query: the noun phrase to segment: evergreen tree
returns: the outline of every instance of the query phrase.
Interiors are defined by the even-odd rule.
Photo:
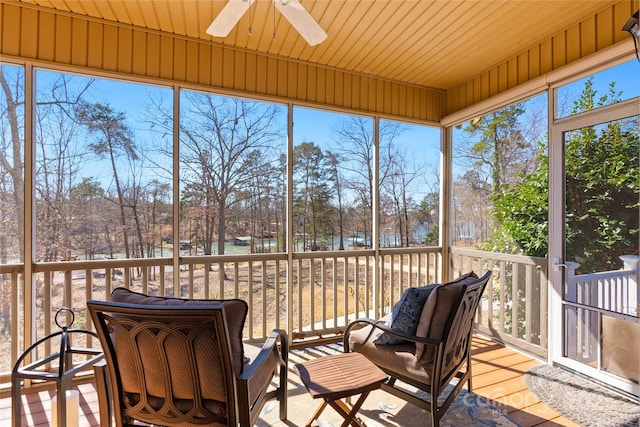
[[[565,140],[566,192],[566,258],[580,263],[582,272],[605,271],[621,267],[619,256],[638,249],[638,227],[639,191],[640,187],[638,117],[632,117],[626,120],[610,122],[598,126],[579,129],[568,133]],[[487,249],[524,253],[530,256],[547,256],[548,212],[548,160],[545,142],[540,142],[538,153],[539,169],[523,177],[520,183],[508,187],[494,199],[494,214],[500,225]],[[599,97],[593,87],[593,81],[589,78],[579,99],[574,102],[573,114],[607,105],[620,99],[620,93],[615,91],[615,84],[611,84],[607,93]]]

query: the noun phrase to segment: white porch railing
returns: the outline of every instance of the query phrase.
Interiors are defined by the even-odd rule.
[[[605,370],[613,353],[617,353],[617,359],[625,359],[621,353],[626,353],[630,359],[628,364],[630,371],[625,374],[634,380],[639,381],[638,367],[640,340],[639,260],[637,256],[623,256],[624,266],[621,270],[575,275],[579,263],[566,262],[566,276],[564,301],[565,327],[565,354],[571,359]],[[615,370],[625,370],[623,363]]]
[[[320,340],[339,336],[348,322],[358,317],[378,317],[388,312],[406,288],[442,281],[440,247],[425,248],[389,248],[374,250],[293,253],[289,270],[289,255],[282,253],[180,257],[176,260],[165,258],[38,263],[33,267],[34,289],[24,292],[24,267],[20,265],[0,265],[3,301],[0,312],[9,314],[3,322],[5,329],[0,328],[0,383],[7,385],[11,367],[23,350],[36,340],[57,330],[53,317],[58,308],[64,306],[74,309],[76,322],[73,327],[92,328],[86,313],[86,300],[91,299],[107,300],[114,287],[123,286],[143,293],[191,298],[242,298],[250,305],[244,334],[246,340],[261,341],[274,328],[286,329],[295,345],[315,345]],[[452,247],[450,264],[452,277],[472,269],[479,273],[492,269],[495,275],[488,285],[478,318],[478,325],[481,331],[533,354],[546,356],[547,305],[546,296],[547,259],[507,255]],[[42,354],[49,354],[52,348],[42,348]],[[33,294],[32,302],[24,299],[28,294]]]
[[[548,275],[547,258],[512,255],[453,247],[451,253],[453,276],[472,270],[479,274],[487,270],[493,270],[492,280],[488,284],[477,317],[478,329],[497,340],[502,341],[546,360],[547,356],[548,306],[547,291]]]
[[[574,274],[581,264],[566,262],[566,287],[565,300],[612,312],[634,316],[640,316],[640,304],[638,289],[640,279],[638,266],[639,260],[637,256],[621,256],[625,266],[620,270],[600,272],[580,275]]]
[[[179,257],[175,266],[172,258],[54,262],[35,264],[33,269],[34,287],[25,291],[23,265],[0,265],[0,287],[2,322],[0,348],[0,383],[7,384],[10,380],[10,370],[22,351],[38,339],[57,331],[53,316],[60,307],[70,307],[75,313],[74,328],[92,328],[86,313],[86,301],[90,299],[107,300],[113,288],[123,286],[143,293],[191,298],[241,298],[249,303],[245,332],[245,340],[262,341],[273,328],[286,329],[294,342],[312,341],[335,336],[343,331],[346,324],[357,317],[382,315],[397,300],[406,288],[436,282],[440,277],[440,247],[381,249],[377,258],[374,250],[293,253],[290,270],[287,254],[258,254]],[[48,355],[55,343],[47,340],[48,346],[37,350]],[[96,343],[77,343],[90,346]],[[31,302],[24,295],[32,295]]]

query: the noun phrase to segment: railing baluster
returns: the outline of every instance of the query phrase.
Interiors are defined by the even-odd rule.
[[[360,277],[359,270],[359,258],[356,254],[355,258],[354,269],[354,285],[353,283],[354,290],[355,310],[356,318],[361,318],[360,313],[359,294],[360,296],[359,287],[359,275]]]
[[[267,330],[267,292],[268,278],[266,265],[266,261],[264,259],[261,264],[262,274],[262,299],[261,303],[262,311],[262,337],[266,337],[268,335]]]
[[[131,268],[127,267],[123,269],[124,277],[124,286],[127,290],[128,289],[130,288],[131,280],[130,269]],[[173,295],[176,296],[178,295]]]
[[[52,295],[51,291],[52,289],[51,284],[52,280],[53,272],[43,272],[44,280],[43,296],[44,300],[43,302],[44,320],[44,332],[43,336],[47,336],[51,334],[52,317],[51,314],[52,310],[51,303]],[[51,354],[51,340],[46,340],[45,343],[44,350],[45,354]],[[55,291],[55,283],[54,285],[54,293]]]
[[[296,265],[297,269],[297,279],[295,284],[298,298],[297,310],[298,316],[298,321],[297,328],[300,334],[303,332],[303,322],[302,303],[303,299],[302,278],[303,273],[302,270],[302,260],[298,259],[299,260],[294,261]]]
[[[511,336],[515,338],[519,338],[518,303],[518,290],[519,286],[518,273],[519,273],[518,264],[514,263],[511,263],[511,271],[512,275],[511,286],[511,323],[512,325]]]
[[[505,314],[506,300],[506,263],[503,259],[500,263],[500,270],[499,274],[500,284],[500,296],[499,294],[500,302],[499,314],[500,322],[500,330],[503,331],[505,330],[505,324],[506,318]]]
[[[209,299],[210,297],[210,281],[211,263],[207,262],[204,263],[203,272],[203,298],[205,299]],[[191,283],[190,286],[192,286]]]
[[[187,289],[188,293],[187,294],[189,299],[193,299],[193,291],[194,285],[193,287],[194,279],[194,264],[189,264],[188,269],[188,274]],[[181,292],[182,295],[182,289],[180,292]]]
[[[160,267],[159,265],[159,280],[158,289],[160,297],[165,295],[165,266],[161,265]]]
[[[332,259],[332,273],[331,280],[333,297],[332,298],[333,323],[334,328],[339,326],[338,317],[339,316],[338,311],[338,289],[337,284],[338,266],[337,257],[333,256]],[[346,310],[344,314],[346,317]]]
[[[275,295],[274,299],[275,309],[275,319],[274,328],[280,329],[280,315],[281,311],[280,298],[280,260],[275,260],[274,285],[274,289]]]
[[[389,282],[389,305],[392,306],[394,301],[399,300],[401,293],[401,288],[398,289],[398,295],[396,298],[396,293],[394,288],[395,284],[395,274],[394,255],[390,255],[384,256],[383,254],[382,258],[383,262],[383,269],[388,271],[387,275]],[[389,263],[389,269],[385,269],[385,261],[388,257]]]
[[[315,302],[315,258],[311,258],[309,261],[309,278],[308,282],[309,288],[308,290],[309,294],[309,304],[310,308],[309,313],[309,326],[311,331],[315,331],[315,311],[316,307]],[[301,284],[301,288],[305,287]]]
[[[525,336],[524,338],[526,342],[531,343],[532,341],[532,325],[533,321],[532,317],[533,311],[533,288],[532,265],[526,265],[525,268]]]
[[[248,282],[247,284],[248,296],[247,300],[249,308],[248,319],[249,337],[250,341],[254,337],[253,312],[254,305],[253,298],[253,262],[249,260],[248,265]]]
[[[218,298],[220,299],[224,299],[225,291],[224,287],[226,275],[225,270],[225,264],[222,260],[218,264],[218,279],[219,283],[218,290]],[[251,272],[251,263],[249,266],[249,272]]]
[[[109,300],[112,290],[112,277],[113,273],[111,269],[109,269],[110,274],[105,274],[105,297],[104,295],[105,300]],[[160,294],[163,295],[163,293]]]
[[[326,286],[326,259],[322,258],[320,262],[321,273],[321,302],[320,300],[321,306],[321,318],[322,330],[326,329],[327,306],[326,301],[327,297]]]
[[[72,308],[72,271],[66,271],[64,275],[64,284],[63,291],[62,306]],[[88,276],[90,278],[90,270],[86,270],[85,285],[86,285]],[[66,314],[67,318],[66,321],[69,323],[71,319],[69,313]]]
[[[239,298],[239,263],[236,261],[234,264],[234,279],[233,294],[233,298]]]
[[[85,303],[81,310],[84,316],[85,322],[84,329],[92,329],[92,324],[91,317],[88,312],[86,306],[86,301],[90,300],[94,297],[93,292],[93,284],[85,288]],[[84,334],[86,341],[84,344],[87,348],[93,347],[93,336],[89,334]],[[105,269],[105,280],[107,276],[107,269]]]
[[[411,285],[406,281],[404,279],[404,254],[403,256],[402,254],[398,256],[399,262],[398,276],[398,280],[401,285],[401,290],[400,294],[401,294]]]
[[[342,282],[343,290],[343,310],[347,325],[349,322],[349,288],[349,261],[347,257],[341,258],[343,265],[343,284]],[[356,312],[354,320],[358,317]]]
[[[148,294],[148,267],[143,267],[142,270],[142,281],[141,279],[142,285],[142,293],[147,294]],[[192,293],[190,297],[192,298]]]
[[[370,272],[370,257],[365,255],[364,282],[364,296],[365,300],[364,304],[365,316],[370,317],[371,310],[372,306],[371,297],[372,299],[373,283],[372,278]]]

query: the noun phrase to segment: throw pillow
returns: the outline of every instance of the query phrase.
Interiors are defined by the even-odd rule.
[[[436,284],[413,288],[408,288],[403,294],[401,298],[395,306],[390,317],[384,324],[392,330],[412,335],[415,335],[422,309],[431,292],[436,288]],[[374,344],[385,345],[392,345],[404,343],[405,340],[387,333],[383,333],[374,340]]]
[[[151,296],[133,291],[122,287],[118,287],[112,291],[111,300],[115,302],[146,305],[177,306],[192,306],[223,305],[228,328],[234,368],[238,375],[242,372],[243,368],[244,353],[243,338],[243,331],[245,320],[248,310],[248,306],[246,302],[238,299],[218,300],[214,299],[208,300],[196,300],[168,297]]]
[[[421,313],[416,330],[416,336],[439,340],[441,339],[448,319],[455,302],[459,297],[463,286],[478,279],[477,275],[472,271],[468,273],[460,276],[454,280],[439,286],[435,291],[430,294]],[[434,355],[433,347],[425,347],[425,345],[420,343],[416,343],[416,359],[424,363],[432,362]]]

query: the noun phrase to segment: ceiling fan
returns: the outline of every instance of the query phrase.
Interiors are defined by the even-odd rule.
[[[305,9],[298,0],[273,0],[274,5],[299,33],[306,40],[309,45],[314,46],[320,43],[326,39],[327,35],[323,29]],[[255,0],[229,0],[228,2],[211,24],[206,31],[210,35],[218,37],[226,37],[232,29],[251,6]]]

